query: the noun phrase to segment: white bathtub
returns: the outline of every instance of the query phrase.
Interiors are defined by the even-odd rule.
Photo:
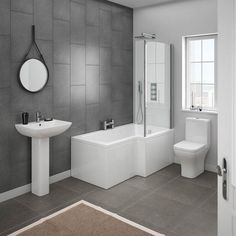
[[[77,178],[100,187],[107,189],[127,179],[137,175],[145,177],[163,168],[172,163],[174,159],[173,152],[173,130],[159,127],[147,127],[148,137],[143,137],[143,127],[135,124],[128,124],[111,130],[94,132],[82,135],[72,137],[71,148],[72,161],[71,162],[71,173],[73,177]]]

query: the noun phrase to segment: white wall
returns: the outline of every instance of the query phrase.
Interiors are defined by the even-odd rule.
[[[191,113],[181,111],[182,98],[182,36],[189,35],[217,32],[217,0],[196,0],[180,1],[182,0],[171,3],[165,4],[144,8],[134,10],[134,35],[137,35],[143,32],[150,33],[155,33],[161,42],[169,43],[174,46],[174,63],[173,67],[174,83],[174,116],[175,138],[175,142],[177,142],[184,139],[185,127],[185,117],[190,116],[208,118],[212,120],[212,131],[211,135],[212,139],[212,143],[206,161],[206,168],[214,170],[217,163],[217,115],[202,114],[198,115]]]

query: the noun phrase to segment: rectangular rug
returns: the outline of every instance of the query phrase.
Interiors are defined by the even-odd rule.
[[[100,207],[94,205],[85,201],[80,201],[76,203],[38,221],[28,226],[21,229],[10,235],[11,236],[78,236],[152,236],[165,236],[149,229],[124,218],[116,214],[110,212]]]

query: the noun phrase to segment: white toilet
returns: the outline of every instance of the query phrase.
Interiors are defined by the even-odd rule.
[[[188,178],[194,178],[204,172],[204,164],[205,158],[210,146],[210,119],[186,118],[185,140],[174,145],[174,150],[176,157],[180,160],[181,166],[181,175]]]

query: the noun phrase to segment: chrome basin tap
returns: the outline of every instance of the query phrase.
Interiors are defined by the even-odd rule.
[[[36,122],[39,123],[41,121],[42,117],[41,112],[37,111],[36,114]]]

